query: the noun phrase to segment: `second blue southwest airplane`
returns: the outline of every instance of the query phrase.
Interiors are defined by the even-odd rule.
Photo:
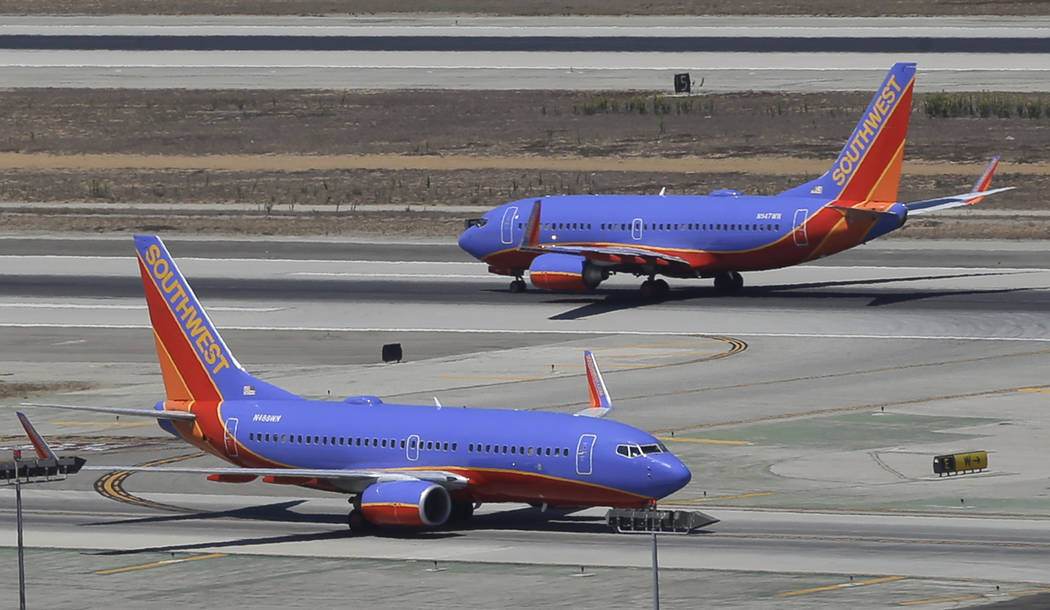
[[[734,190],[717,190],[706,196],[622,195],[586,195],[556,196],[510,202],[469,221],[458,243],[464,250],[489,265],[489,272],[516,277],[509,287],[514,292],[525,291],[525,272],[537,288],[567,291],[590,291],[615,272],[647,277],[641,288],[644,296],[661,296],[670,286],[656,275],[678,278],[713,278],[716,290],[733,293],[744,285],[740,272],[786,267],[833,254],[868,241],[901,227],[910,215],[977,203],[981,198],[1010,188],[988,190],[999,157],[994,158],[969,193],[923,201],[900,203],[897,198],[916,71],[915,63],[897,63],[892,67],[831,168],[821,177],[773,196],[748,196]]]
[[[470,516],[477,502],[520,502],[553,507],[609,506],[642,508],[684,487],[692,477],[687,467],[650,433],[602,417],[613,408],[593,355],[584,353],[591,405],[577,414],[393,404],[372,396],[356,396],[337,402],[304,399],[253,376],[240,365],[215,328],[159,237],[136,235],[135,244],[166,395],[153,410],[25,403],[29,406],[57,407],[156,418],[163,429],[237,467],[223,468],[137,467],[86,467],[107,470],[200,473],[215,482],[245,483],[262,477],[265,482],[315,488],[349,495],[354,507],[347,517],[352,530],[370,525],[432,527]],[[23,417],[23,424],[42,458],[52,453]]]

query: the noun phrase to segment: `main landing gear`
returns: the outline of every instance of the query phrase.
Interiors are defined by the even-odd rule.
[[[512,281],[509,286],[510,293],[521,293],[526,291],[527,287],[526,283],[523,279],[522,276],[518,275],[515,280]]]
[[[364,519],[364,514],[361,510],[361,502],[360,498],[350,498],[345,500],[354,507],[350,509],[350,513],[346,515],[346,525],[350,525],[350,533],[356,534],[363,533],[372,528],[372,524],[366,519]]]
[[[734,271],[717,273],[714,277],[714,286],[717,292],[725,294],[732,294],[737,292],[742,288],[744,283],[741,274]]]
[[[640,292],[642,297],[648,299],[659,299],[665,297],[669,292],[669,285],[664,279],[654,279],[651,277],[643,282],[640,287]]]

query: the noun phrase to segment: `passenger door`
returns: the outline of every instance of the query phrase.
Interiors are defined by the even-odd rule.
[[[518,207],[512,206],[506,209],[502,217],[501,232],[501,244],[514,244],[515,222],[518,216]]]
[[[593,459],[592,461],[593,449],[596,439],[596,435],[592,434],[583,434],[579,439],[576,452],[576,470],[577,474],[587,476],[592,475]]]
[[[406,459],[409,461],[417,461],[419,456],[420,435],[413,434],[407,438],[406,447]]]
[[[806,226],[806,221],[808,217],[808,209],[797,209],[794,214],[793,229],[794,241],[796,246],[803,247],[808,246],[808,238]]]
[[[224,430],[224,444],[227,455],[231,457],[238,457],[238,452],[236,440],[236,437],[238,425],[238,418],[231,417],[226,420],[226,424]]]

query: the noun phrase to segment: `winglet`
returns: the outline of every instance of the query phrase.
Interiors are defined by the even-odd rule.
[[[519,249],[530,249],[538,247],[540,239],[540,226],[541,200],[537,199],[534,203],[528,220],[525,225]]]
[[[57,460],[57,456],[47,443],[45,439],[40,435],[24,413],[20,412],[16,412],[17,416],[26,432],[29,439],[33,445],[37,455],[41,459],[53,459]]]
[[[590,404],[588,408],[575,414],[594,417],[603,417],[614,408],[600,371],[591,351],[584,351],[584,357],[590,400]]]
[[[971,191],[976,193],[986,191],[989,189],[993,176],[999,164],[1000,156],[998,155],[993,157],[984,171],[975,183]],[[983,197],[970,201],[971,205],[980,202]]]

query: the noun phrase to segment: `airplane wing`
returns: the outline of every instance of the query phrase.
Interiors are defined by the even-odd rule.
[[[360,492],[374,483],[411,480],[421,480],[436,483],[450,490],[456,490],[465,487],[469,481],[466,477],[451,472],[436,470],[408,470],[404,471],[372,469],[307,469],[285,468],[242,468],[238,467],[218,468],[208,468],[151,466],[84,466],[82,470],[109,472],[147,472],[177,474],[197,474],[242,477],[268,477],[268,482],[283,483],[296,483],[304,479],[316,479],[337,482],[338,488],[353,492]]]
[[[576,416],[603,417],[609,413],[613,408],[612,402],[607,390],[602,376],[591,351],[584,351],[585,366],[587,377],[588,387],[590,398],[590,403],[588,407],[576,413]]]
[[[1011,190],[1015,187],[1006,187],[988,190],[995,171],[997,169],[1000,157],[996,155],[990,162],[969,193],[914,202],[904,203],[908,210],[909,215],[921,214],[968,205],[973,205],[979,202],[986,196]]]
[[[107,413],[122,415],[145,417],[161,419],[191,421],[196,419],[196,415],[189,412],[161,410],[132,409],[128,408],[105,407],[74,405],[66,405],[42,403],[30,403],[21,403],[22,406],[44,407]]]
[[[566,246],[555,244],[539,244],[541,201],[537,199],[534,203],[528,220],[523,231],[522,240],[517,249],[523,251],[546,253],[556,253],[578,255],[589,259],[607,262],[645,264],[660,264],[664,265],[677,264],[690,266],[689,262],[682,258],[638,247],[622,246]]]

